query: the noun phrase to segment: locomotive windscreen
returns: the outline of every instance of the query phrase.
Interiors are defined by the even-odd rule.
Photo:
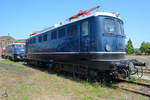
[[[122,21],[118,19],[106,18],[104,21],[104,29],[105,33],[115,34],[116,35],[124,35],[123,22]]]

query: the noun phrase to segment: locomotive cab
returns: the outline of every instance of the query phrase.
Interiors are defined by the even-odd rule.
[[[115,15],[111,13],[101,12],[103,13],[98,13],[95,19],[96,27],[96,31],[92,33],[95,33],[96,35],[95,40],[96,38],[98,42],[97,51],[98,52],[105,55],[105,57],[103,57],[103,60],[115,60],[124,59],[125,51],[125,39],[126,37],[124,33],[123,22],[120,18]]]
[[[12,59],[19,60],[23,60],[25,55],[25,44],[23,43],[19,43],[21,44],[17,43],[13,45],[14,49],[13,51],[14,53],[14,58]]]
[[[103,51],[110,52],[125,52],[125,44],[124,46],[125,42],[125,37],[123,29],[123,23],[120,19],[108,17],[104,17],[103,24],[104,22],[103,29],[104,29],[102,33],[102,42],[103,46],[102,47]]]

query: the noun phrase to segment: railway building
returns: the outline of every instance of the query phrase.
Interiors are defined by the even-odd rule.
[[[8,36],[0,36],[0,56],[2,52],[2,49],[8,45],[13,43],[16,42],[16,39],[12,38],[14,37]]]

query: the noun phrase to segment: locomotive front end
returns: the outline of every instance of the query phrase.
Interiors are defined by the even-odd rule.
[[[138,68],[135,66],[147,67],[148,65],[148,64],[144,62],[140,62],[134,59],[129,59],[125,58],[125,54],[126,54],[125,50],[126,50],[125,46],[125,42],[126,36],[124,32],[123,23],[123,21],[117,16],[119,15],[115,13],[111,13],[103,12],[97,14],[97,27],[100,27],[97,29],[98,45],[98,51],[97,56],[96,58],[92,60],[99,63],[97,65],[97,69],[105,71],[105,74],[109,74],[109,76],[113,76],[111,78],[115,79],[122,78],[126,78],[126,77],[130,78],[130,74],[131,75],[138,73]],[[106,67],[101,67],[104,66]]]

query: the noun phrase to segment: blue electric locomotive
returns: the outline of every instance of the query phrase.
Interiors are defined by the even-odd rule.
[[[135,65],[138,65],[145,66],[145,63],[141,63],[136,61],[137,60],[130,60],[125,58],[125,39],[126,37],[124,31],[123,25],[123,21],[119,18],[117,14],[113,13],[101,12],[97,12],[95,13],[80,19],[67,23],[68,24],[61,24],[55,25],[51,27],[38,32],[26,40],[26,57],[27,55],[26,61],[31,64],[45,64],[49,65],[49,67],[57,71],[57,72],[64,71],[70,72],[74,74],[74,75],[78,74],[82,76],[90,76],[94,78],[97,77],[108,76],[112,76],[112,78],[129,77],[132,72],[136,70]]]
[[[7,58],[15,61],[22,60],[24,59],[25,53],[25,43],[15,43],[11,44],[5,47],[5,58]]]

